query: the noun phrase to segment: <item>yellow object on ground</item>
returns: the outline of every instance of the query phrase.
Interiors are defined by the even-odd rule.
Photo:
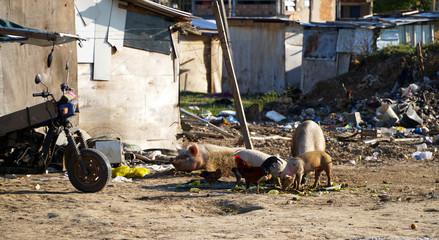
[[[148,174],[150,173],[149,169],[142,167],[137,167],[131,168],[128,166],[119,166],[121,167],[113,168],[112,169],[112,177],[121,176],[128,178],[139,177],[143,177]]]

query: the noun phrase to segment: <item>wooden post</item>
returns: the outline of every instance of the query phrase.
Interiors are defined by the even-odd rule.
[[[419,67],[421,74],[420,80],[421,78],[421,81],[424,73],[425,68],[424,65],[422,50],[422,42],[418,42],[416,46],[416,53],[419,64]]]
[[[241,132],[243,136],[246,148],[249,149],[253,149],[253,146],[250,137],[242,103],[236,77],[234,68],[229,34],[225,11],[224,4],[222,0],[215,0],[212,2],[214,14],[220,38],[222,48],[229,81],[231,89],[233,94],[236,112],[241,128]]]

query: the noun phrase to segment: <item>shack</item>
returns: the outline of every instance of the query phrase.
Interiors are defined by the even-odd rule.
[[[81,108],[80,127],[86,131],[93,137],[106,135],[110,137],[119,137],[123,142],[139,145],[142,149],[159,148],[164,148],[168,149],[176,147],[176,135],[180,126],[179,87],[180,46],[179,41],[180,34],[191,32],[197,34],[198,30],[193,27],[189,18],[194,18],[191,14],[146,0],[123,0],[119,1],[105,0],[94,1],[82,0],[76,0],[76,32],[88,40],[83,48],[78,50],[78,71],[79,103]]]
[[[304,23],[300,24],[304,27],[303,38],[303,50],[301,80],[300,87],[304,93],[308,92],[317,82],[346,73],[349,69],[349,65],[352,58],[359,54],[369,53],[376,49],[379,49],[391,45],[397,45],[403,43],[417,44],[418,42],[427,43],[433,42],[434,38],[434,24],[435,19],[431,18],[412,17],[408,16],[398,18],[374,17],[354,21],[337,21],[322,23]]]
[[[301,73],[303,27],[298,22],[290,20],[277,18],[229,18],[228,21],[236,75],[241,93],[245,94],[264,93],[272,91],[280,93],[289,88],[299,86]],[[226,78],[223,81],[223,90],[231,89]]]
[[[50,0],[43,0],[36,2],[31,2],[24,0],[15,0],[13,1],[0,1],[0,15],[3,20],[0,25],[0,55],[0,116],[8,114],[43,102],[42,98],[33,98],[31,93],[42,92],[42,86],[34,83],[35,74],[40,74],[51,92],[58,98],[61,97],[60,84],[66,81],[67,75],[65,68],[66,62],[70,62],[69,85],[77,90],[77,70],[76,65],[77,57],[76,50],[77,46],[76,41],[63,43],[63,37],[56,32],[75,35],[74,10],[74,0],[67,0],[61,5],[57,2]],[[47,63],[47,57],[53,51],[53,59],[50,69]],[[37,33],[44,35],[44,39],[35,35]],[[15,33],[5,30],[16,29]],[[34,42],[32,35],[37,38]]]
[[[193,92],[212,93],[218,93],[222,92],[223,57],[221,46],[215,22],[208,21],[203,19],[190,18],[193,26],[200,30],[200,34],[193,34],[189,33],[184,35],[180,35],[180,92],[185,92],[189,91]]]
[[[278,92],[283,90],[286,84],[285,81],[285,20],[269,18],[230,18],[228,21],[236,75],[241,93],[245,94],[252,93],[262,93],[272,91]],[[223,89],[231,89],[226,78],[223,82]]]

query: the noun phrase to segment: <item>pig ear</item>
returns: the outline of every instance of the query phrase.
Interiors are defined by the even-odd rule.
[[[196,145],[192,145],[188,150],[190,154],[195,156],[198,155],[198,149]]]

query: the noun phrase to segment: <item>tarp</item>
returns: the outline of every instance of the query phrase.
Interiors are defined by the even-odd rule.
[[[80,36],[74,35],[61,33],[49,31],[45,31],[28,28],[19,25],[13,22],[4,19],[0,19],[0,42],[18,42],[24,44],[29,44],[41,46],[51,46],[55,44],[61,44],[70,42],[78,40],[79,41],[84,41],[85,39],[78,37]]]

